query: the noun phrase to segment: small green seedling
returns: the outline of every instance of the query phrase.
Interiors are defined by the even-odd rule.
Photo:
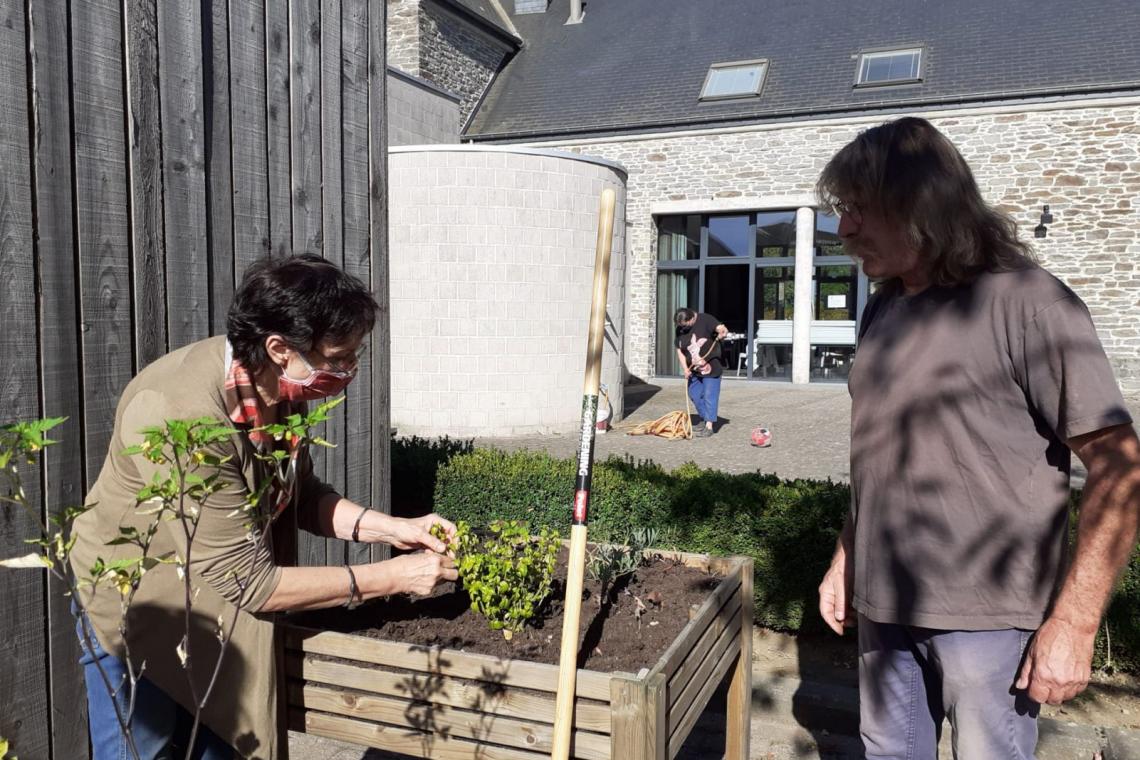
[[[486,618],[491,629],[500,630],[508,641],[535,615],[550,593],[560,542],[559,533],[544,527],[537,537],[529,536],[527,523],[519,521],[498,521],[490,524],[490,533],[484,536],[477,535],[465,521],[458,524],[454,539],[449,542],[441,524],[432,526],[431,534],[448,543],[449,550],[454,554],[460,580],[471,599],[471,608]]]
[[[588,561],[587,572],[591,579],[600,582],[601,590],[597,598],[599,606],[609,590],[617,580],[624,576],[633,574],[643,563],[643,552],[656,542],[657,534],[653,528],[637,528],[628,535],[624,545],[600,545],[594,548]]]

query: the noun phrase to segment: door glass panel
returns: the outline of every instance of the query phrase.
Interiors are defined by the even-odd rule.
[[[790,345],[776,344],[770,344],[755,342],[754,365],[755,369],[750,373],[751,377],[772,380],[791,380],[792,350]]]
[[[811,381],[847,382],[852,361],[855,353],[855,347],[848,345],[831,346],[827,345],[814,345],[812,349],[812,355],[810,371]]]
[[[756,214],[756,244],[757,256],[763,258],[794,257],[795,253],[796,225],[794,211],[782,211],[778,212],[761,212]]]
[[[704,311],[714,317],[728,328],[728,334],[723,342],[722,356],[726,370],[734,370],[738,368],[747,338],[748,314],[748,264],[727,264],[707,267],[705,273],[705,288]]]
[[[815,216],[814,252],[815,256],[846,256],[838,233],[839,217],[829,213],[818,211]]]
[[[755,279],[755,319],[760,320],[792,320],[794,311],[794,266],[776,267],[763,266],[756,268]]]
[[[740,216],[714,216],[709,218],[708,223],[709,248],[707,253],[711,257],[749,257],[749,218],[745,215]]]
[[[698,259],[700,255],[700,215],[687,215],[681,216],[661,217],[658,221],[658,261],[677,261]]]
[[[855,264],[818,266],[815,269],[815,288],[816,298],[814,306],[814,319],[829,321],[852,321],[856,319],[858,271]]]
[[[671,271],[658,272],[656,351],[656,372],[660,375],[677,375],[682,374],[675,351],[676,327],[673,318],[675,311],[680,308],[698,309],[698,283],[699,275],[697,270]]]

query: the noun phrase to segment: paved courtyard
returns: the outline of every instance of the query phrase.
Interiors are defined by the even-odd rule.
[[[850,398],[845,384],[820,384],[796,387],[788,383],[747,382],[726,379],[722,385],[719,432],[710,438],[672,441],[653,436],[628,436],[623,430],[685,407],[685,387],[682,379],[666,378],[626,387],[625,402],[626,418],[613,430],[597,438],[595,458],[602,459],[612,455],[652,460],[670,469],[691,460],[702,466],[738,473],[759,470],[788,478],[849,479]],[[558,457],[574,457],[577,450],[577,435],[571,432],[538,436],[475,439],[478,447],[544,449]],[[752,447],[749,440],[752,428],[763,425],[773,433],[773,446],[763,449]],[[1140,420],[1140,394],[1125,398],[1134,418]],[[1074,479],[1077,486],[1082,482],[1083,470],[1074,459]]]
[[[685,385],[681,379],[668,378],[626,387],[625,397],[626,418],[613,430],[597,437],[595,455],[598,460],[613,455],[652,460],[670,469],[689,461],[735,473],[761,470],[788,477],[848,479],[850,402],[846,386],[838,383],[803,387],[789,384],[725,380],[722,385],[719,431],[712,437],[672,441],[653,436],[628,436],[624,431],[639,423],[656,419],[672,411],[685,410]],[[577,434],[571,433],[515,438],[483,438],[475,440],[478,447],[545,449],[557,457],[574,457],[577,450]],[[763,449],[751,447],[749,439],[752,428],[763,425],[773,432],[773,446]]]

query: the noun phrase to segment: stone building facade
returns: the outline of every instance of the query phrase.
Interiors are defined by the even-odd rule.
[[[404,72],[429,81],[460,97],[460,118],[455,130],[457,135],[500,68],[517,45],[506,33],[497,33],[490,27],[477,23],[450,4],[431,0],[388,0],[388,64]]]
[[[924,115],[953,140],[970,164],[985,197],[1012,216],[1044,265],[1085,299],[1122,386],[1130,393],[1140,390],[1140,100],[1132,97],[932,111]],[[890,117],[876,116],[571,141],[550,141],[531,145],[566,149],[615,161],[628,169],[627,209],[628,239],[627,369],[633,375],[652,378],[655,369],[656,233],[655,213],[682,206],[709,211],[773,207],[786,198],[791,206],[810,202],[815,180],[828,158],[860,131]],[[1045,204],[1055,218],[1044,239],[1033,238]]]

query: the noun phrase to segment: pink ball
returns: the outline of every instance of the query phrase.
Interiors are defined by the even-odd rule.
[[[751,433],[751,445],[758,447],[769,447],[771,444],[772,436],[770,431],[764,427],[755,427]]]

